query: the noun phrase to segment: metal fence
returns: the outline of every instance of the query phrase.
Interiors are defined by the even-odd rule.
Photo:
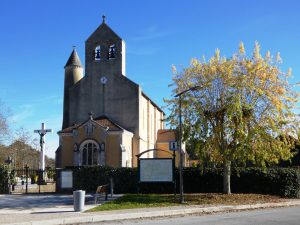
[[[42,185],[42,190],[46,190],[47,193],[49,189],[45,188],[46,185],[55,187],[55,186],[56,180],[56,170],[47,168],[46,170],[33,169],[31,168],[26,167],[24,168],[18,169],[14,169],[10,172],[12,173],[14,178],[11,184],[13,193],[14,192],[23,192],[27,193],[29,192],[33,193],[37,192],[41,193],[41,187]],[[52,192],[54,191],[49,191]]]
[[[48,183],[55,182],[56,178],[56,170],[54,169],[50,169],[42,170],[27,168],[29,169],[24,168],[22,169],[13,169],[12,172],[16,178],[18,180],[16,181],[28,179],[32,183],[44,182]]]

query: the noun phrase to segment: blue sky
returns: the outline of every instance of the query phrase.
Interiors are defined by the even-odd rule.
[[[263,55],[269,49],[274,56],[279,51],[283,59],[282,69],[292,68],[294,79],[293,84],[300,81],[300,44],[300,1],[296,0],[254,0],[248,1],[218,0],[153,0],[149,1],[133,0],[128,1],[106,0],[53,0],[49,1],[31,0],[24,1],[16,0],[1,0],[0,5],[0,98],[12,111],[12,128],[16,129],[21,126],[31,131],[39,127],[41,122],[46,122],[48,128],[52,128],[55,132],[47,135],[48,148],[46,154],[53,157],[58,144],[58,136],[56,132],[61,128],[64,70],[64,66],[72,50],[72,46],[76,45],[81,60],[84,64],[84,43],[87,38],[101,23],[103,13],[107,18],[107,24],[121,37],[125,40],[127,49],[126,75],[141,86],[145,93],[149,96],[160,106],[164,105],[163,98],[170,98],[171,91],[168,87],[172,78],[171,64],[187,66],[192,57],[201,58],[203,54],[208,58],[213,54],[216,48],[220,49],[223,56],[230,57],[237,49],[239,42],[243,40],[248,54],[252,52],[255,40],[260,43]]]

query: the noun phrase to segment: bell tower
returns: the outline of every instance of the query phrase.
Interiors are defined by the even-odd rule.
[[[98,27],[86,41],[85,46],[85,56],[86,76],[93,76],[97,73],[97,76],[107,76],[105,77],[124,75],[125,77],[125,43],[106,23],[106,19],[104,15],[103,17],[102,24]]]

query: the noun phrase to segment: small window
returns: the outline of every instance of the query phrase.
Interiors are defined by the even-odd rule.
[[[101,47],[99,46],[98,45],[95,49],[94,56],[95,60],[100,60],[101,59],[100,55],[101,51]]]
[[[110,59],[114,59],[115,57],[115,45],[114,44],[109,46],[109,51],[108,58]]]

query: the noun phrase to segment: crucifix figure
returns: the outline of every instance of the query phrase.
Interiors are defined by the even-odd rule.
[[[40,136],[40,143],[41,149],[40,160],[39,169],[44,171],[45,169],[45,137],[46,133],[51,132],[52,132],[52,129],[46,129],[45,123],[42,123],[41,125],[41,129],[39,130],[34,130],[34,133],[38,133]]]

